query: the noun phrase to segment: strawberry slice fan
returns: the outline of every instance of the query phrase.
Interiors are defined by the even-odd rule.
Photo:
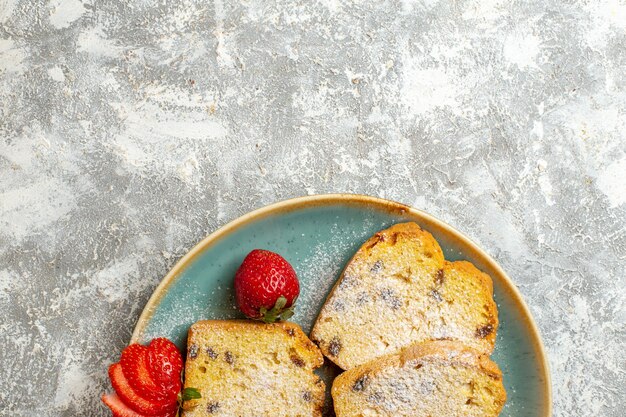
[[[136,344],[131,344],[123,350],[120,361],[111,365],[109,369],[109,376],[115,393],[102,395],[102,401],[112,410],[114,417],[173,417],[177,415],[180,400],[200,397],[198,391],[190,388],[181,394],[181,374],[183,367],[182,355],[176,346],[166,338],[158,338],[151,341],[148,346]]]

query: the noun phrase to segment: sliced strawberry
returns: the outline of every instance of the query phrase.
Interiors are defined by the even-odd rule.
[[[168,403],[176,401],[176,394],[173,395],[171,390],[155,382],[150,373],[148,365],[148,348],[138,344],[131,344],[122,351],[120,363],[121,364],[123,373],[129,384],[139,396],[149,400],[163,400]]]
[[[114,394],[103,394],[101,398],[104,403],[112,410],[114,417],[175,417],[177,413],[177,409],[173,411],[158,415],[154,416],[150,416],[136,412],[126,405],[118,395]]]
[[[124,403],[135,411],[150,416],[162,414],[168,412],[175,411],[177,407],[177,402],[169,402],[154,400],[148,400],[138,395],[134,389],[130,385],[123,373],[122,366],[118,363],[109,366],[109,376],[113,386],[117,394]]]
[[[183,365],[182,355],[174,343],[165,338],[156,338],[151,341],[148,347],[148,363],[151,376],[156,383],[160,383],[164,385],[180,385],[181,376]]]
[[[125,405],[119,397],[115,394],[104,394],[101,398],[104,403],[112,410],[114,417],[146,417],[141,414],[134,411]]]

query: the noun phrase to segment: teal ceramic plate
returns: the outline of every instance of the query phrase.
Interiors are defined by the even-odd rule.
[[[493,259],[458,231],[425,213],[398,203],[367,196],[337,194],[305,197],[284,201],[254,211],[226,225],[203,240],[178,262],[157,288],[145,308],[134,331],[132,341],[144,343],[157,336],[166,336],[184,349],[187,330],[193,322],[203,319],[225,319],[242,317],[235,307],[233,288],[234,273],[248,252],[258,247],[281,253],[295,267],[301,283],[301,293],[293,320],[309,331],[327,295],[345,264],[365,240],[377,231],[398,222],[413,220],[433,234],[440,244],[448,260],[467,259],[492,276],[500,323],[493,359],[502,368],[508,399],[501,416],[546,417],[551,416],[551,389],[548,367],[539,334],[528,309],[515,286]]]

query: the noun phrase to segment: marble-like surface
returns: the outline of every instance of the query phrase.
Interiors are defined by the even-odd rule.
[[[626,405],[625,341],[626,183],[626,3],[622,0],[572,1],[439,0],[367,1],[329,0],[245,1],[0,0],[0,387],[0,416],[106,416],[97,396],[108,388],[106,365],[117,358],[152,290],[177,259],[210,231],[252,209],[289,197],[326,192],[356,192],[394,199],[424,209],[468,234],[499,261],[524,294],[541,330],[552,367],[555,416],[623,416]]]

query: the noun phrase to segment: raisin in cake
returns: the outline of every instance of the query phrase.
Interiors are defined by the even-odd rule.
[[[349,369],[378,357],[396,352],[403,347],[416,342],[437,339],[449,339],[458,340],[484,353],[492,353],[498,321],[496,304],[493,300],[492,279],[468,262],[447,262],[439,245],[432,235],[412,222],[395,225],[374,235],[360,248],[345,268],[323,307],[311,333],[312,340],[316,341],[325,355],[343,369]]]
[[[506,400],[506,395],[502,381],[502,375],[497,365],[485,355],[458,342],[448,341],[432,341],[412,345],[404,349],[399,353],[384,357],[348,370],[335,379],[332,388],[332,396],[337,417],[389,416],[432,417],[494,417],[499,414]]]
[[[324,383],[312,372],[324,362],[320,351],[307,337],[297,324],[286,322],[270,324],[240,320],[223,321],[210,320],[196,323],[189,329],[187,358],[185,368],[185,386],[199,389],[203,398],[184,402],[182,417],[230,416],[249,417],[257,416],[298,417],[320,416],[324,400]]]

